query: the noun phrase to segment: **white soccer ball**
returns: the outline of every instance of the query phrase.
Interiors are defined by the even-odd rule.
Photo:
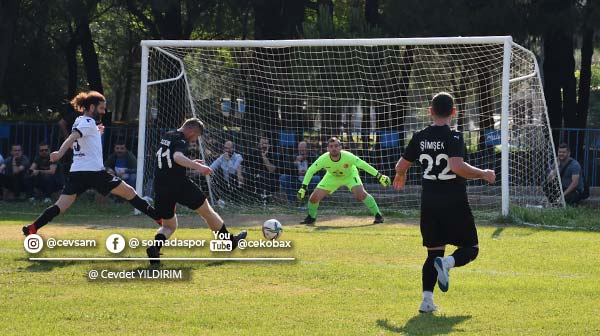
[[[277,239],[281,235],[283,230],[282,225],[278,220],[274,219],[269,219],[263,223],[262,230],[263,234],[266,239],[271,240]]]

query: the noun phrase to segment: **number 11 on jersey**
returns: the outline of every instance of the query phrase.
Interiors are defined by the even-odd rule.
[[[161,147],[157,152],[156,154],[158,162],[158,168],[161,169],[162,169],[162,157],[166,157],[167,161],[168,168],[172,168],[172,163],[170,155],[170,150],[168,147],[163,153],[163,148]]]

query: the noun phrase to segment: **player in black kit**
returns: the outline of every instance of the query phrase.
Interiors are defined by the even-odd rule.
[[[396,174],[393,185],[396,190],[404,190],[407,171],[413,162],[418,160],[423,167],[420,228],[424,245],[428,251],[428,255],[423,265],[422,272],[423,300],[418,312],[433,312],[439,310],[433,301],[433,290],[437,279],[438,287],[445,293],[449,287],[449,277],[448,272],[450,268],[463,266],[475,259],[479,252],[477,232],[467,197],[465,179],[484,179],[490,184],[495,183],[495,172],[491,170],[482,170],[463,162],[466,150],[462,133],[450,129],[450,122],[456,111],[453,98],[449,93],[441,92],[433,97],[429,111],[434,123],[413,136],[401,158],[396,165]],[[446,243],[459,247],[452,255],[444,257]]]
[[[215,212],[198,186],[187,177],[186,168],[197,170],[203,175],[207,175],[213,172],[202,160],[191,160],[185,156],[190,141],[196,141],[202,134],[204,130],[204,124],[197,118],[192,118],[186,120],[177,131],[168,132],[161,138],[156,156],[155,176],[154,180],[155,190],[155,204],[156,210],[163,220],[162,224],[155,237],[155,245],[147,248],[147,255],[151,258],[159,258],[161,245],[175,232],[177,225],[177,217],[175,213],[176,203],[180,203],[197,212],[205,221],[211,230],[223,234],[232,241],[232,248],[236,248],[238,240],[246,238],[247,231],[241,231],[238,235],[232,236],[224,225],[221,217]],[[158,264],[160,260],[151,260],[150,264]]]

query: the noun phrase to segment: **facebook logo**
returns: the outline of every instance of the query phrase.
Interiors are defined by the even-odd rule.
[[[111,234],[106,240],[106,249],[110,252],[114,254],[120,253],[124,250],[126,243],[125,239],[122,235],[118,234]]]

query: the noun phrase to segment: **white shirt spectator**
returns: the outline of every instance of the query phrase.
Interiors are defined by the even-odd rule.
[[[222,169],[223,175],[225,181],[229,182],[230,175],[236,176],[237,170],[243,161],[242,155],[237,153],[233,153],[233,154],[230,158],[226,158],[224,154],[220,155],[209,167],[215,172],[218,168]]]

